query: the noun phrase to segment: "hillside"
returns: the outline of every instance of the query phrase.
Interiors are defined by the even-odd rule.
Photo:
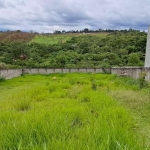
[[[98,33],[100,34],[92,33],[85,34],[83,33],[67,33],[65,34],[42,34],[44,35],[40,34],[36,35],[30,42],[31,43],[36,43],[50,45],[57,44],[61,44],[65,43],[69,41],[74,37],[91,35],[94,36],[102,37],[106,35],[108,35],[108,33]]]
[[[120,31],[95,33],[81,33],[49,34],[45,34],[25,33],[21,32],[9,33],[1,33],[0,36],[0,68],[21,68],[23,67],[36,68],[40,67],[45,68],[45,67],[50,68],[97,68],[117,66],[143,66],[144,62],[144,57],[146,46],[146,39],[147,35],[145,32],[141,32],[136,30],[131,30],[124,32]]]
[[[13,32],[8,32],[0,33],[0,43],[4,42],[8,43],[17,42],[28,42],[32,40],[34,38],[35,34],[34,33],[20,32],[15,31]]]

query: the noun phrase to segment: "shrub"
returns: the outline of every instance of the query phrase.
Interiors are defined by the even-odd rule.
[[[82,98],[81,102],[90,102],[90,97],[86,96]]]
[[[147,86],[147,83],[145,79],[146,75],[146,72],[141,72],[140,75],[139,79],[139,83],[140,89],[141,89]]]
[[[92,76],[91,79],[91,86],[92,90],[97,90],[97,86],[96,82]]]
[[[31,101],[27,99],[23,99],[18,101],[14,104],[15,109],[19,111],[27,111],[30,107],[30,105]]]
[[[0,82],[1,82],[5,81],[5,77],[1,76],[0,77]]]
[[[7,65],[4,63],[0,63],[0,69],[8,69],[9,68],[8,65]]]

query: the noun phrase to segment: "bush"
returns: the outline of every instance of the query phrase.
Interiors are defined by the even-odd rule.
[[[146,75],[146,72],[141,72],[140,75],[139,79],[139,83],[140,89],[141,89],[147,86],[147,83],[145,79]]]
[[[97,85],[93,77],[91,77],[91,86],[92,90],[97,90]]]
[[[8,65],[7,65],[4,63],[0,63],[0,69],[8,69],[9,68]]]
[[[5,81],[5,77],[1,76],[0,77],[0,82],[1,82]]]
[[[142,66],[143,65],[140,59],[140,58],[137,53],[131,53],[128,58],[128,65],[131,66]]]
[[[31,101],[25,98],[24,99],[18,100],[14,105],[15,109],[19,111],[27,111],[30,107]]]

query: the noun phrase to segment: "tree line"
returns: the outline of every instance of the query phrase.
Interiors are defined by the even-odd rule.
[[[138,31],[139,30],[135,30],[129,29],[131,30],[117,31],[112,31],[107,34],[103,36],[99,36],[104,33],[98,34],[85,34],[78,36],[74,36],[68,41],[64,43],[53,44],[53,45],[48,44],[44,44],[23,42],[10,42],[4,41],[0,42],[0,69],[5,68],[20,68],[24,67],[29,68],[84,68],[99,68],[119,66],[143,66],[144,62],[144,57],[146,46],[146,41],[147,33]],[[91,31],[87,30],[89,31],[84,33],[88,33]]]

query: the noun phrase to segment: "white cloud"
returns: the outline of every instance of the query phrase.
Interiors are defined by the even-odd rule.
[[[124,1],[120,0],[87,0],[89,1],[81,0],[48,0],[0,0],[0,29],[11,30],[19,30],[17,29],[29,31],[31,30],[41,32],[52,32],[55,30],[78,30],[86,28],[92,29],[96,29],[100,28],[104,29],[108,28],[115,29],[134,28],[135,29],[146,30],[150,22],[150,0],[128,0]]]

